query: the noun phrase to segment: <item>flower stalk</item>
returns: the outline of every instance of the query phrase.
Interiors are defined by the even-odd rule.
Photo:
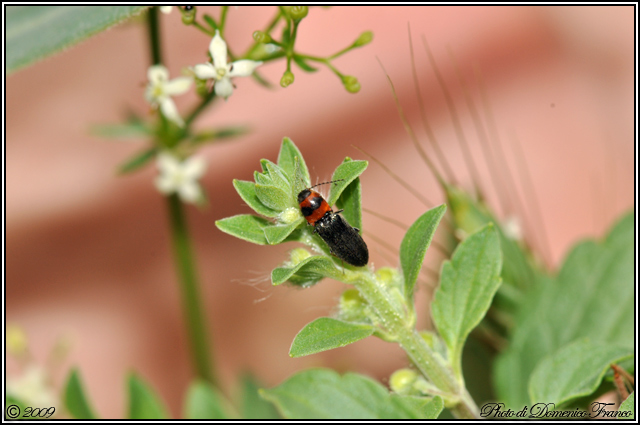
[[[182,295],[183,309],[186,320],[187,328],[194,368],[198,377],[216,385],[216,380],[210,348],[210,340],[206,325],[204,310],[201,303],[200,291],[190,237],[187,226],[182,202],[176,192],[166,197],[170,223],[174,256]],[[153,65],[161,65],[160,33],[157,12],[157,8],[153,7],[149,11],[148,25],[150,38],[150,46]]]

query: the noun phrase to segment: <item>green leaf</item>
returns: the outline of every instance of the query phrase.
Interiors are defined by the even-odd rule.
[[[260,391],[262,397],[274,403],[282,415],[288,419],[425,419],[427,414],[433,414],[442,403],[441,399],[433,404],[426,402],[419,408],[414,399],[390,394],[387,389],[377,382],[365,376],[353,373],[347,373],[342,376],[332,370],[324,369],[309,369],[296,374],[277,387]]]
[[[403,238],[400,249],[400,261],[405,281],[404,288],[404,294],[407,300],[412,300],[416,282],[422,266],[426,252],[434,235],[439,223],[446,211],[446,205],[443,204],[426,212],[413,223]]]
[[[271,245],[279,244],[285,240],[298,226],[304,222],[304,218],[300,217],[297,220],[289,224],[283,224],[273,225],[265,228],[264,232],[267,242]]]
[[[291,192],[291,183],[288,176],[282,168],[276,164],[266,159],[262,159],[261,164],[265,174],[267,174],[271,182],[270,184],[278,188],[287,193],[287,196],[290,196]]]
[[[231,126],[218,129],[203,130],[194,134],[189,140],[192,145],[199,145],[207,143],[216,142],[240,136],[248,133],[249,129],[245,126]]]
[[[281,419],[281,418],[274,406],[259,396],[259,390],[262,386],[258,382],[252,374],[243,374],[241,381],[241,399],[240,403],[242,416],[243,419],[261,419],[265,420],[270,419]]]
[[[529,384],[529,392],[531,403],[555,403],[557,409],[562,404],[579,397],[587,396],[595,392],[611,364],[633,357],[633,349],[629,347],[619,347],[583,339],[567,345],[540,361],[533,372]]]
[[[345,346],[365,338],[373,334],[375,330],[373,326],[364,324],[356,324],[330,318],[319,318],[308,324],[297,334],[290,349],[289,355],[292,357],[300,357],[328,350]]]
[[[99,137],[117,139],[137,139],[150,137],[152,133],[150,129],[141,121],[138,121],[121,124],[112,124],[94,125],[90,128],[91,133]]]
[[[184,409],[184,419],[229,419],[234,417],[228,410],[231,410],[229,402],[225,398],[217,389],[210,384],[201,380],[197,380],[191,384],[187,392]]]
[[[434,324],[449,349],[449,358],[457,377],[461,378],[461,354],[466,338],[473,328],[478,325],[490,307],[493,298],[501,282],[500,275],[502,260],[498,235],[493,225],[489,224],[481,230],[469,236],[458,246],[453,254],[451,261],[445,261],[442,267],[440,285],[436,291],[434,300],[431,306]]]
[[[269,244],[265,236],[264,229],[274,225],[264,218],[251,215],[237,215],[216,221],[215,223],[219,230],[236,237],[250,242],[262,245],[267,245]]]
[[[255,211],[264,216],[273,218],[278,216],[278,212],[264,205],[256,195],[255,183],[248,181],[236,180],[234,178],[233,183],[234,187],[245,203]]]
[[[344,210],[342,214],[349,224],[353,227],[362,230],[362,220],[361,197],[361,186],[359,178],[356,178],[343,190],[341,195],[337,200],[335,204],[336,208]],[[349,162],[353,160],[346,158],[344,162]]]
[[[635,419],[635,414],[634,416],[635,408],[635,392],[632,392],[626,400],[621,403],[619,410],[619,412],[630,412],[630,416],[625,416],[619,415],[619,418],[630,419]]]
[[[334,263],[329,257],[323,256],[311,256],[300,262],[294,266],[288,267],[281,267],[275,268],[272,272],[271,277],[273,285],[280,285],[288,280],[295,284],[302,285],[306,283],[315,283],[325,277],[331,277],[335,276],[339,273],[336,268]]]
[[[541,280],[523,301],[516,322],[509,346],[496,360],[495,379],[498,397],[510,408],[515,409],[531,404],[528,392],[529,379],[533,371],[541,360],[567,344],[581,338],[585,338],[614,346],[634,348],[634,216],[632,211],[619,220],[604,242],[585,241],[576,245],[567,256],[557,277]]]
[[[332,207],[340,197],[342,193],[350,183],[356,179],[368,167],[368,161],[357,160],[355,161],[350,161],[344,162],[337,167],[332,176],[332,181],[337,180],[341,180],[332,185],[330,195],[327,201]]]
[[[297,147],[290,138],[286,137],[283,139],[277,162],[286,175],[296,177],[296,160],[299,174],[301,174],[304,181],[301,183],[302,189],[297,182],[293,182],[293,188],[301,188],[297,192],[300,192],[304,188],[310,186],[310,177],[308,169],[302,155]],[[297,196],[297,193],[293,194]]]
[[[139,169],[148,164],[151,160],[155,158],[157,152],[157,148],[150,148],[138,153],[122,164],[118,168],[118,173],[123,174],[130,173]]]
[[[15,420],[20,419],[25,419],[25,409],[28,407],[33,407],[28,404],[9,394],[6,394],[5,403],[6,408],[5,419],[11,419]],[[17,416],[11,418],[6,414],[8,413],[11,415]],[[11,407],[12,405],[17,407]]]
[[[300,56],[294,54],[293,59],[298,66],[305,71],[310,72],[316,72],[318,69],[308,64],[306,60]]]
[[[437,419],[444,408],[444,402],[442,398],[438,396],[431,398],[411,396],[403,396],[396,394],[390,394],[393,402],[396,398],[400,398],[402,403],[410,405],[414,411],[419,413],[421,419]]]
[[[6,6],[6,70],[8,74],[71,46],[98,33],[123,20],[138,14],[149,6]]]
[[[80,372],[77,368],[73,368],[70,373],[65,386],[64,397],[64,403],[66,408],[74,419],[97,419],[89,403],[84,391],[80,376]]]
[[[128,381],[128,396],[129,402],[128,419],[165,419],[169,418],[166,407],[160,399],[150,387],[134,374],[130,374]]]
[[[468,234],[473,233],[489,223],[494,223],[499,234],[501,248],[503,255],[503,266],[501,275],[505,283],[516,288],[527,289],[534,285],[537,277],[542,271],[535,269],[529,259],[530,255],[518,242],[506,236],[502,230],[501,224],[497,221],[484,205],[474,200],[464,191],[454,186],[446,186],[447,201],[453,215],[456,227]]]
[[[255,192],[260,202],[269,208],[278,211],[282,211],[291,206],[291,198],[290,193],[283,190],[275,186],[259,184],[259,183],[255,185]]]

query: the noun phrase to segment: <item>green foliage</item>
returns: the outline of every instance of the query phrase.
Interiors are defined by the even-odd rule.
[[[279,419],[281,418],[273,404],[263,399],[259,394],[259,389],[261,386],[253,375],[249,374],[244,374],[241,379],[241,391],[239,405],[240,405],[241,417],[244,419],[261,419],[265,420],[272,419]]]
[[[65,386],[64,393],[64,403],[67,410],[74,419],[97,419],[90,405],[82,384],[79,371],[77,368],[73,368],[70,373]]]
[[[432,313],[434,324],[446,344],[449,354],[449,359],[457,376],[461,379],[461,355],[465,340],[471,331],[482,319],[490,307],[493,298],[501,282],[499,277],[502,263],[502,259],[498,235],[493,225],[489,224],[481,230],[465,239],[455,251],[451,260],[444,263],[442,267],[440,285],[436,291],[432,307]]]
[[[124,20],[140,13],[150,6],[6,6],[6,70],[8,74],[53,54],[68,48]]]
[[[351,323],[335,319],[324,317],[315,320],[304,327],[296,336],[291,347],[289,354],[292,357],[300,357],[328,350],[345,346],[365,338],[373,334],[375,329],[371,325]]]
[[[631,415],[626,419],[635,419],[635,414],[634,416],[635,408],[635,392],[634,392],[630,394],[628,398],[621,403],[619,410],[621,412],[631,412]]]
[[[232,408],[228,400],[214,387],[210,384],[201,380],[192,383],[187,391],[186,398],[184,405],[184,419],[227,419],[234,418],[235,414],[231,412]]]
[[[262,172],[255,171],[255,183],[243,181],[234,180],[234,187],[245,202],[257,213],[276,220],[272,222],[255,216],[243,215],[223,219],[216,222],[217,227],[224,232],[253,243],[273,245],[292,240],[303,242],[323,252],[328,252],[326,245],[319,237],[313,234],[313,227],[307,225],[300,211],[297,197],[299,192],[310,185],[309,171],[303,158],[295,144],[288,138],[283,138],[277,164],[265,159],[260,161]],[[334,179],[341,180],[333,184],[328,202],[332,205],[338,201],[345,210],[345,216],[361,222],[360,188],[358,176],[367,168],[367,161],[354,161],[348,158],[334,171]],[[307,263],[291,265],[275,270],[272,276],[274,284],[283,283],[282,276],[287,276],[285,280],[290,278],[299,271],[303,273],[302,267],[309,264],[306,270],[315,273],[314,268],[322,264],[310,264],[317,260],[308,260]],[[317,281],[317,273],[311,281]],[[341,201],[343,192],[346,197]],[[300,284],[300,278],[295,282]]]
[[[404,290],[405,297],[409,300],[413,300],[413,295],[416,282],[423,263],[426,252],[430,244],[439,223],[446,211],[446,205],[442,205],[426,212],[413,223],[406,233],[402,241],[400,249],[400,261],[405,279]]]
[[[634,215],[630,212],[617,223],[603,242],[585,241],[576,245],[567,256],[557,277],[542,279],[523,301],[509,345],[496,361],[495,376],[496,389],[500,399],[513,409],[532,403],[528,392],[532,375],[542,360],[548,356],[558,355],[572,343],[584,338],[605,346],[633,349],[634,333],[634,240]],[[557,394],[557,399],[568,399],[571,393]],[[583,374],[598,374],[598,371],[582,371]],[[576,357],[571,361],[578,363],[583,361]]]
[[[250,215],[238,215],[235,216],[216,221],[216,226],[222,231],[241,239],[254,243],[267,246],[268,242],[264,233],[264,229],[270,225],[269,221],[262,218]]]
[[[595,392],[611,364],[633,357],[633,347],[623,347],[584,340],[580,340],[567,345],[541,360],[536,367],[531,376],[529,383],[529,395],[532,402],[554,403],[557,407],[576,398],[589,395]]]
[[[144,150],[138,154],[135,155],[124,163],[118,167],[118,172],[122,174],[130,173],[136,171],[149,163],[153,159],[154,159],[157,153],[157,148],[150,148]]]
[[[169,418],[165,405],[149,386],[134,374],[130,374],[128,381],[128,418],[136,420],[145,419],[165,419]]]
[[[340,273],[336,268],[332,260],[326,256],[311,256],[288,267],[278,267],[273,270],[271,276],[273,285],[279,285],[287,281],[300,286],[307,286],[317,282],[327,276],[336,276]]]
[[[332,370],[322,369],[309,369],[296,374],[277,387],[261,391],[261,395],[275,404],[282,415],[288,419],[436,419],[444,407],[442,400],[438,396],[432,399],[402,396],[391,394],[383,386],[367,377],[352,373],[347,373],[342,376]]]

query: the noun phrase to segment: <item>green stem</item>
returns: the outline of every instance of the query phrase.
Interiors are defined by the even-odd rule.
[[[187,326],[193,360],[197,376],[216,385],[215,377],[213,372],[208,333],[206,329],[206,322],[199,294],[199,286],[195,270],[195,263],[182,204],[177,195],[173,194],[167,198],[174,253],[181,288],[183,303],[183,308],[186,316]],[[159,22],[158,20],[157,7],[152,7],[149,12],[148,26],[150,38],[151,55],[153,64],[158,64],[162,63]]]
[[[185,312],[193,361],[199,378],[209,381],[215,385],[216,381],[212,367],[212,358],[209,348],[209,335],[207,331],[204,310],[201,303],[201,298],[195,268],[195,263],[186,222],[182,203],[176,194],[172,194],[167,198],[174,251],[181,288],[184,312]]]
[[[158,7],[150,7],[148,14],[148,25],[150,41],[151,55],[152,64],[157,65],[162,64],[159,30]]]
[[[189,128],[190,124],[199,116],[216,97],[213,87],[208,96],[202,100],[200,104],[197,105],[193,111],[189,114],[185,120],[185,128]]]
[[[451,403],[450,410],[459,418],[478,418],[478,408],[462,384],[455,377],[445,360],[435,353],[418,333],[413,326],[410,314],[403,302],[398,302],[399,297],[391,292],[395,289],[389,287],[378,280],[371,274],[360,273],[359,279],[347,283],[353,283],[361,294],[374,309],[382,321],[385,328],[396,338],[403,349],[419,370],[439,389],[448,395],[444,398]]]

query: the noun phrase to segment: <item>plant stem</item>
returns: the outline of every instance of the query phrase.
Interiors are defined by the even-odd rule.
[[[198,281],[195,269],[195,263],[184,213],[183,205],[176,193],[167,197],[175,259],[182,292],[183,308],[185,313],[193,361],[198,377],[208,381],[215,385],[216,381],[212,367],[212,358],[209,348],[209,335],[207,331],[204,311],[202,307]]]
[[[183,307],[186,318],[187,326],[194,366],[198,377],[216,385],[216,380],[213,372],[208,333],[206,329],[206,321],[199,294],[199,286],[195,270],[195,263],[182,203],[176,194],[167,197],[167,205],[169,212],[175,260],[182,293]],[[159,22],[156,6],[149,9],[148,24],[152,62],[155,66],[162,63]]]
[[[478,409],[463,384],[457,380],[448,364],[432,350],[414,328],[409,318],[409,314],[403,302],[398,302],[399,297],[391,292],[396,288],[390,288],[378,280],[374,275],[362,273],[361,278],[348,283],[354,283],[360,293],[374,309],[391,335],[396,337],[400,345],[419,370],[439,389],[448,394],[447,401],[454,403],[448,408],[459,418],[479,418]]]
[[[148,12],[148,25],[150,41],[151,55],[151,60],[153,65],[158,65],[162,63],[159,30],[158,7],[151,7]]]

